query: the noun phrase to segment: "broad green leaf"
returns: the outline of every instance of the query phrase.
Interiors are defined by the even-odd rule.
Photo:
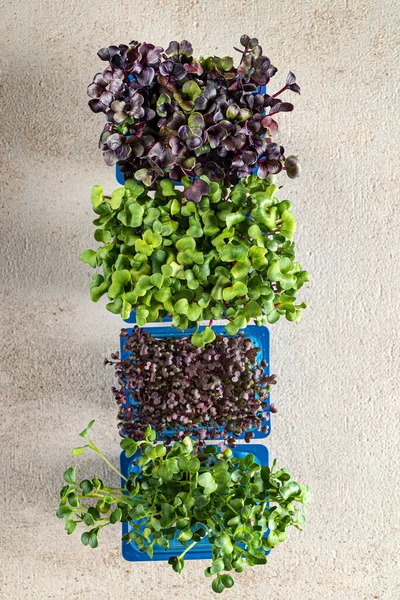
[[[243,316],[238,316],[233,320],[228,323],[225,328],[227,333],[231,335],[235,335],[239,330],[245,328],[247,325],[247,321],[245,317]]]
[[[92,268],[96,268],[97,262],[97,254],[94,250],[88,249],[83,252],[81,256],[81,261],[86,264],[90,265]]]
[[[87,438],[88,436],[88,431],[91,429],[95,422],[95,420],[91,420],[93,421],[90,421],[86,428],[80,433],[79,434],[80,438],[81,437]]]
[[[218,577],[216,577],[212,582],[212,588],[215,593],[221,593],[224,591],[225,587],[220,578]]]
[[[182,237],[175,244],[178,251],[183,252],[187,251],[188,250],[195,250],[196,246],[196,242],[194,238],[192,237]]]
[[[135,248],[136,252],[143,254],[146,256],[150,256],[153,252],[153,246],[149,245],[147,242],[142,239],[137,239],[135,242]]]
[[[258,225],[254,224],[255,225],[250,226],[248,230],[248,236],[254,239],[258,239],[262,237],[262,233],[261,230]]]
[[[184,83],[182,89],[183,93],[191,98],[191,100],[194,100],[202,94],[202,91],[198,84],[194,81],[193,80],[189,80]]]
[[[278,321],[280,317],[280,316],[277,310],[272,310],[272,311],[268,313],[267,318],[269,323],[272,324]]]
[[[232,243],[228,243],[222,250],[220,253],[220,257],[222,261],[226,262],[245,261],[248,255],[248,250],[246,246],[242,244],[236,245]]]
[[[293,235],[296,229],[296,221],[294,215],[288,210],[286,210],[282,213],[281,218],[282,222],[282,226],[280,230],[280,234],[290,240],[293,240]]]
[[[160,234],[153,232],[150,230],[146,230],[143,235],[143,240],[148,244],[154,248],[158,248],[162,243],[162,237]]]
[[[125,209],[119,213],[117,218],[125,225],[131,227],[139,227],[142,225],[144,212],[144,207],[137,202],[133,200],[131,203],[126,205]]]
[[[181,206],[178,200],[174,199],[171,204],[170,210],[171,214],[172,215],[176,215],[180,213],[181,211]]]
[[[124,450],[127,457],[129,458],[133,456],[137,451],[138,450],[138,446],[137,442],[132,439],[128,438],[124,438],[120,443],[120,447]]]
[[[202,311],[201,307],[198,304],[194,303],[189,304],[189,305],[185,314],[186,314],[189,320],[197,322],[200,316]]]
[[[101,242],[105,244],[109,243],[111,239],[111,234],[109,230],[96,229],[94,233],[94,237],[96,241]]]
[[[188,300],[186,298],[182,298],[176,302],[174,308],[176,313],[183,315],[187,315],[189,304]]]
[[[160,185],[162,192],[162,193],[165,197],[176,196],[176,192],[174,184],[171,180],[167,179],[164,179],[160,181]]]
[[[150,280],[151,284],[160,289],[162,288],[164,281],[164,276],[160,273],[154,273],[154,274],[150,276]]]
[[[226,220],[226,224],[228,228],[230,228],[238,223],[242,222],[246,219],[246,215],[242,212],[239,212],[235,213],[231,213],[227,215]]]
[[[69,467],[64,473],[64,480],[68,483],[76,483],[76,467]]]
[[[120,188],[114,191],[113,191],[111,199],[110,198],[109,203],[112,209],[115,210],[119,209],[125,194],[125,190],[124,188]]]
[[[282,497],[286,500],[287,500],[291,497],[295,497],[299,495],[300,491],[300,487],[296,482],[292,481],[289,481],[285,483],[279,488],[279,492]]]
[[[141,195],[145,190],[145,188],[141,185],[134,179],[127,179],[124,184],[124,187],[130,192],[132,196],[137,197]]]
[[[230,538],[228,534],[226,533],[221,533],[215,536],[215,543],[220,549],[221,547],[221,552],[225,555],[230,555],[233,551],[233,546]]]
[[[216,336],[214,332],[210,327],[206,327],[201,333],[196,333],[192,335],[191,342],[194,346],[199,347],[203,347],[207,344],[213,342]]]
[[[260,305],[254,300],[250,300],[244,307],[242,313],[244,317],[248,320],[259,317],[262,313],[262,309]]]
[[[96,207],[100,205],[103,200],[103,190],[102,186],[93,186],[91,196],[91,201],[94,207]]]
[[[222,574],[220,577],[220,579],[225,588],[229,588],[233,587],[234,583],[234,581],[232,577],[228,574]]]
[[[247,286],[244,283],[240,282],[236,282],[233,286],[229,287],[225,287],[223,290],[223,299],[228,302],[229,301],[236,297],[240,297],[246,295],[248,290]]]

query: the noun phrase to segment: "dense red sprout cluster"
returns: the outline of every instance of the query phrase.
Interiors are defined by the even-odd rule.
[[[170,434],[171,439],[178,440],[187,435],[195,436],[202,443],[207,439],[214,439],[221,436],[230,446],[234,446],[236,437],[246,432],[246,442],[254,436],[250,430],[262,430],[267,433],[269,425],[263,425],[263,421],[269,418],[269,386],[276,383],[274,375],[268,376],[266,372],[267,363],[263,360],[257,363],[259,348],[253,347],[251,340],[241,335],[235,337],[217,336],[214,341],[203,348],[194,347],[187,338],[156,338],[146,331],[135,326],[129,336],[126,329],[121,332],[129,358],[122,360],[113,354],[114,363],[120,387],[112,389],[120,408],[118,416],[121,436],[139,440],[143,438],[147,425],[153,427],[157,433]]]

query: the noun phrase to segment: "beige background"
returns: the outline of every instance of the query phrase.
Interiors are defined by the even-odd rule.
[[[272,365],[280,380],[272,399],[279,408],[268,443],[273,456],[314,489],[314,502],[304,533],[291,532],[288,542],[272,552],[268,566],[253,568],[236,577],[236,586],[223,596],[228,599],[277,600],[394,600],[400,598],[398,562],[399,553],[398,482],[399,405],[396,384],[398,297],[398,149],[398,8],[394,0],[308,0],[303,2],[248,0],[186,0],[135,2],[86,0],[10,0],[1,6],[2,119],[1,268],[1,475],[0,598],[15,600],[209,599],[214,597],[202,573],[205,563],[188,563],[181,577],[164,564],[130,564],[121,559],[118,527],[104,531],[98,550],[83,548],[76,534],[68,538],[54,516],[63,470],[73,462],[68,450],[78,443],[77,433],[93,418],[97,419],[93,437],[115,463],[119,455],[114,403],[110,393],[113,372],[103,369],[102,358],[117,348],[120,320],[88,299],[89,268],[78,261],[81,251],[92,244],[90,186],[101,183],[111,192],[114,184],[113,170],[104,165],[96,144],[103,119],[87,109],[86,86],[102,65],[95,52],[102,46],[137,39],[165,45],[172,39],[191,39],[197,53],[230,54],[242,33],[258,36],[265,52],[279,68],[276,87],[292,68],[302,88],[294,113],[280,116],[283,145],[303,159],[304,175],[295,182],[286,181],[285,193],[294,202],[298,223],[298,254],[313,278],[301,296],[310,304],[299,327],[283,321],[272,327]],[[78,458],[82,475],[104,472],[94,456]]]

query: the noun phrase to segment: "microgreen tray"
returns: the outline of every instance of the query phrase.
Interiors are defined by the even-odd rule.
[[[166,551],[161,547],[154,545],[154,554],[152,559],[144,552],[140,552],[134,542],[122,542],[122,555],[125,560],[132,562],[163,561],[167,561],[170,557],[178,555],[183,551],[184,547],[178,540],[174,539],[170,541],[169,551]],[[254,454],[255,462],[263,466],[269,466],[269,455],[268,450],[265,446],[258,444],[240,444],[232,451],[235,457],[242,458],[249,453]],[[191,560],[212,559],[211,546],[206,536],[185,554],[185,560]],[[127,458],[125,452],[121,452],[120,459],[121,473],[126,477],[139,468],[132,464],[135,457]],[[122,535],[124,535],[133,529],[127,521],[122,524]],[[123,479],[121,485],[125,485]]]
[[[268,328],[264,326],[250,325],[243,330],[243,335],[251,340],[253,346],[261,348],[257,355],[257,362],[265,360],[268,366],[264,368],[266,375],[270,375],[270,336]],[[154,326],[144,327],[144,330],[148,332],[155,338],[181,338],[189,336],[195,329],[181,331],[166,324],[163,326]],[[264,433],[254,428],[247,431],[253,433],[255,439],[263,439],[269,436],[271,432],[270,408],[270,393],[268,399],[267,417],[263,418],[261,426],[268,426],[268,432]],[[120,337],[120,355],[122,360],[129,359],[129,353],[124,348],[124,338]],[[216,335],[223,335],[231,337],[225,330],[224,325],[216,325],[212,327]],[[162,440],[166,436],[170,436],[174,433],[166,428],[162,433],[157,435],[157,440]],[[236,438],[239,439],[245,439],[246,431]],[[134,400],[128,399],[126,406],[129,406],[128,402],[134,404]],[[126,328],[128,335],[132,332],[132,328]],[[223,435],[212,439],[220,440],[223,439]],[[205,326],[200,326],[199,331],[203,330]],[[219,428],[221,432],[223,428]]]

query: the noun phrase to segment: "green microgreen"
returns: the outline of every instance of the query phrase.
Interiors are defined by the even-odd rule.
[[[252,174],[241,183],[228,189],[204,176],[199,181],[205,184],[200,201],[188,201],[184,191],[178,190],[168,179],[158,182],[155,192],[149,192],[135,180],[128,180],[110,196],[104,194],[100,185],[93,188],[92,201],[96,219],[95,239],[102,245],[96,250],[85,250],[81,260],[97,270],[90,286],[91,299],[96,302],[106,293],[109,299],[107,309],[126,318],[136,308],[136,322],[140,325],[171,315],[173,326],[181,330],[196,326],[203,320],[228,318],[227,333],[235,334],[253,319],[259,324],[274,323],[283,315],[290,321],[298,322],[305,304],[296,302],[297,291],[308,279],[308,274],[296,260],[293,237],[297,225],[289,201],[277,199],[278,188],[270,178],[263,180]],[[215,335],[210,326],[194,334],[191,342],[199,348],[214,340]],[[190,186],[188,178],[183,185]]]
[[[199,452],[189,437],[168,447],[163,444],[154,444],[155,432],[148,426],[144,440],[137,442],[131,439],[121,440],[121,446],[136,468],[125,476],[118,472],[94,444],[87,432],[92,424],[81,434],[86,440],[88,446],[118,473],[125,483],[122,488],[110,487],[96,476],[79,482],[74,466],[64,472],[65,485],[61,490],[57,517],[64,519],[67,534],[73,534],[78,524],[86,527],[81,536],[81,543],[96,549],[101,530],[106,526],[124,522],[129,522],[129,529],[122,539],[127,543],[134,543],[138,550],[152,558],[155,546],[168,550],[171,539],[178,539],[184,548],[179,555],[169,558],[168,562],[178,574],[185,566],[185,554],[204,537],[208,537],[212,551],[212,561],[205,571],[206,577],[214,577],[211,588],[218,593],[233,586],[233,579],[227,572],[241,572],[246,567],[267,563],[266,553],[286,538],[286,530],[290,525],[300,529],[305,521],[306,508],[311,496],[309,488],[293,481],[287,469],[277,469],[275,460],[271,468],[259,465],[251,452],[240,458],[235,456],[229,448],[222,452],[214,446],[208,446]]]

